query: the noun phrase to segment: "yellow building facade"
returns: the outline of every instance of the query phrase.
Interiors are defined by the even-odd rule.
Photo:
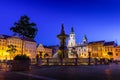
[[[115,42],[114,41],[106,42],[103,40],[102,40],[100,41],[89,42],[88,47],[90,54],[92,58],[99,58],[97,59],[104,58],[111,59],[115,59],[116,56],[114,55],[117,53],[119,54],[119,52],[114,52],[117,51],[114,49],[120,48],[115,46],[117,46]],[[110,52],[111,54],[112,55],[109,54]]]
[[[47,47],[45,47],[41,44],[39,44],[37,48],[37,54],[39,54],[40,56],[40,53],[42,58],[46,58],[45,57],[44,55],[47,53],[48,54],[48,58],[52,58],[52,49]]]
[[[114,49],[114,55],[113,53],[114,60],[119,60],[120,62],[120,44],[118,47],[117,45]]]
[[[22,50],[22,42],[23,44],[23,54],[24,54],[28,55],[31,59],[35,59],[36,57],[36,42],[33,40],[26,38],[24,40],[16,36],[10,36],[4,35],[0,35],[0,60],[10,60],[10,53],[8,51],[7,53],[8,45],[12,45],[16,46],[17,51],[13,54],[16,54],[14,56],[18,54],[21,54]],[[11,58],[12,60],[13,58],[14,57]]]
[[[112,42],[105,42],[103,46],[103,51],[102,49],[103,53],[102,57],[104,58],[111,59],[111,58],[114,59],[114,56],[112,55],[116,54],[114,52],[115,46],[116,46],[114,41],[110,41]],[[113,54],[111,55],[109,55],[109,52]]]
[[[90,56],[93,58],[101,58],[103,54],[102,52],[103,50],[103,46],[105,41],[103,40],[99,41],[89,42],[88,45],[88,52],[90,52]]]
[[[5,35],[0,35],[0,60],[4,60],[8,58],[7,57],[10,55],[6,52],[7,48],[7,46],[6,48],[7,44],[6,38],[10,37]]]

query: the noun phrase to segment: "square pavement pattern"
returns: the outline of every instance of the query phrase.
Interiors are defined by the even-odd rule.
[[[84,66],[40,66],[42,67],[35,66],[31,66],[31,70],[29,71],[20,72],[6,71],[0,71],[0,80],[120,80],[120,65],[118,64],[113,64],[109,65],[100,65]]]

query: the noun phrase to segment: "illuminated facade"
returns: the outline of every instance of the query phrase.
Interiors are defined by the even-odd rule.
[[[27,38],[25,38],[24,41],[23,45],[24,43],[23,49],[23,53],[29,56],[30,58],[35,59],[36,57],[36,50],[37,48],[36,47],[37,45],[35,41]]]
[[[22,50],[22,41],[23,43],[23,54],[25,54],[31,58],[31,59],[35,59],[36,55],[36,42],[34,40],[26,38],[24,38],[24,40],[16,36],[10,36],[4,35],[0,35],[0,59],[3,60],[9,60],[10,58],[10,53],[7,52],[8,47],[6,46],[11,45],[17,46],[16,47],[17,51],[16,51],[15,55],[20,54],[21,54]],[[13,57],[12,58],[13,60]]]
[[[110,58],[114,58],[113,54],[114,55],[115,54],[114,51],[115,47],[117,46],[114,41],[110,41],[112,42],[105,42],[103,46],[103,51],[102,49],[103,53],[102,57],[110,59]],[[113,55],[109,55],[109,52],[113,53],[111,54]]]
[[[4,35],[0,35],[0,60],[6,60],[8,58],[9,54],[6,52],[7,48],[6,45],[7,47],[7,40],[6,39],[11,36]]]
[[[51,58],[52,56],[52,49],[48,47],[46,47],[41,44],[39,44],[37,48],[37,54],[41,54],[41,57],[44,58],[45,58],[45,54],[48,54],[47,58]]]
[[[99,41],[89,42],[88,47],[90,54],[91,52],[91,57],[94,58],[98,58],[98,59],[103,58],[112,59],[110,58],[115,59],[116,55],[115,57],[115,50],[117,47],[116,48],[117,45],[114,41],[106,42],[103,40],[101,41]],[[111,53],[111,55],[108,54]],[[116,53],[118,53],[117,51]]]
[[[88,58],[88,45],[87,47],[88,43],[86,35],[84,35],[83,40],[83,42],[82,43],[77,45],[76,47],[77,55],[78,53],[78,58]]]
[[[71,29],[70,38],[68,42],[68,47],[75,47],[76,46],[76,42],[75,35],[73,27]]]
[[[44,47],[45,49],[45,53],[47,53],[48,54],[48,58],[52,58],[52,49],[48,47]]]
[[[87,45],[83,44],[76,46],[76,50],[78,55],[78,58],[88,58],[88,49]]]
[[[76,55],[72,52],[73,48],[77,47],[76,46],[76,42],[75,35],[73,27],[71,29],[70,37],[68,43],[68,47],[67,45],[68,49],[68,58],[76,58]]]
[[[88,53],[89,54],[90,51],[90,56],[92,58],[99,58],[97,59],[103,58],[112,59],[116,60],[114,59],[119,59],[120,61],[120,51],[119,53],[120,47],[113,41],[107,42],[104,40],[98,41],[88,42],[86,35],[84,35],[83,40],[84,41],[80,44],[76,44],[75,34],[73,29],[72,27],[70,35],[70,39],[68,41],[68,58],[87,58],[89,57]]]
[[[70,38],[68,42],[68,58],[78,58],[76,57],[81,58],[88,58],[88,50],[87,43],[88,43],[86,35],[84,35],[82,44],[76,44],[75,34],[73,28],[73,26],[71,29]]]
[[[114,53],[113,56],[114,60],[120,60],[120,45],[118,47],[117,45],[114,49]]]
[[[103,46],[105,42],[104,40],[100,40],[102,41],[97,41],[89,42],[88,45],[88,49],[92,58],[102,58],[103,48]]]

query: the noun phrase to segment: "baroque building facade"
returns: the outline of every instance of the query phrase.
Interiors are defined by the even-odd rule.
[[[76,41],[75,34],[72,26],[71,30],[70,37],[68,41],[68,58],[88,58],[90,56],[91,58],[95,58],[99,59],[104,58],[116,60],[120,60],[120,48],[119,44],[117,47],[117,44],[113,41],[106,42],[105,40],[96,41],[88,42],[88,40],[86,36],[87,35],[84,35],[83,40],[81,44],[77,44]]]
[[[113,56],[114,60],[119,60],[120,62],[120,44],[118,47],[117,45],[114,49],[114,53]]]
[[[68,43],[68,47],[67,45],[68,49],[68,58],[75,58],[76,56],[76,54],[74,54],[76,45],[76,40],[74,30],[72,26],[70,36]],[[73,51],[74,51],[74,52],[73,53]]]
[[[83,42],[82,43],[77,45],[76,47],[77,55],[78,53],[78,58],[88,58],[88,43],[86,35],[84,35],[83,40]]]
[[[47,58],[52,58],[52,49],[50,47],[44,46],[41,44],[40,43],[37,47],[37,54],[41,55],[41,58],[46,58],[45,56],[47,53]]]
[[[76,40],[74,30],[72,26],[70,36],[68,43],[68,58],[87,58],[88,56],[88,50],[87,45],[88,43],[86,35],[85,34],[83,40],[82,44],[76,44]]]
[[[7,53],[8,45],[12,45],[16,46],[17,51],[14,53],[14,55],[21,54],[22,50],[24,55],[25,54],[31,58],[31,59],[35,59],[36,57],[36,42],[32,39],[26,38],[22,39],[17,36],[12,36],[4,35],[0,35],[0,59],[3,60],[10,60],[10,54],[8,51]],[[22,40],[23,42],[23,51],[22,48]],[[12,58],[13,60],[13,57]]]

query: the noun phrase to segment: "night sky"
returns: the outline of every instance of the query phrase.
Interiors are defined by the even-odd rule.
[[[118,42],[119,44],[120,42],[120,1],[118,0],[0,0],[0,25],[1,29],[0,30],[0,34],[5,34],[10,35],[14,34],[9,30],[12,25],[13,27],[14,22],[19,20],[20,16],[24,15],[28,15],[31,19],[31,22],[35,22],[37,25],[39,31],[35,39],[37,42],[45,45],[54,45],[59,44],[59,40],[56,37],[56,35],[60,33],[61,25],[63,22],[65,27],[65,31],[68,35],[70,33],[72,25],[74,28],[74,30],[76,35],[76,39],[77,43],[80,43],[82,41],[84,34],[86,34],[89,42],[90,41],[103,40],[109,41],[113,40]]]

